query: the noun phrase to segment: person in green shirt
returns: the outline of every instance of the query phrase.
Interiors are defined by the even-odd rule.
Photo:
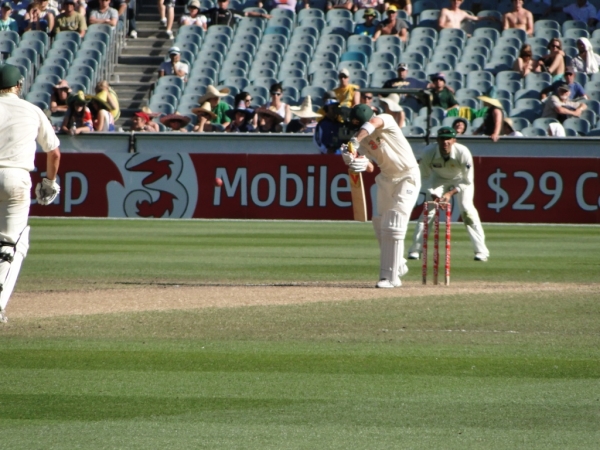
[[[226,114],[231,108],[227,103],[220,101],[220,98],[228,95],[230,91],[229,88],[225,88],[218,90],[212,85],[208,85],[206,92],[198,101],[201,106],[206,102],[210,103],[212,113],[216,116],[210,122],[214,124],[219,124],[226,128],[229,124],[231,120]]]
[[[448,110],[458,107],[458,103],[455,98],[453,93],[446,85],[446,81],[444,73],[436,73],[430,77],[431,81],[431,88],[433,96],[432,105],[441,107]]]

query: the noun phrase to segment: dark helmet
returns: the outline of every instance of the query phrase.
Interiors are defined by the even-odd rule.
[[[0,89],[4,89],[19,85],[23,82],[23,77],[20,71],[16,66],[9,64],[5,64],[0,66]]]
[[[374,111],[368,105],[364,104],[359,104],[354,106],[350,112],[349,119],[352,124],[358,127],[362,126],[362,125],[370,120],[374,116]],[[358,124],[355,124],[354,121],[358,121]]]

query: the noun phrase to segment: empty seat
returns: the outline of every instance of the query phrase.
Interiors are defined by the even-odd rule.
[[[520,130],[523,135],[527,137],[536,137],[547,136],[546,129],[537,127],[535,126],[530,126],[524,128]]]
[[[583,136],[587,135],[591,128],[589,123],[586,119],[576,118],[572,117],[567,119],[563,122],[563,126],[565,129],[570,129],[575,131],[578,135]]]

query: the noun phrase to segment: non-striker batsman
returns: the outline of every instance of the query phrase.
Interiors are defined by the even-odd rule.
[[[347,151],[342,153],[345,162],[353,172],[374,172],[373,162],[377,164],[381,172],[376,178],[377,188],[377,211],[371,220],[380,246],[380,279],[375,287],[382,288],[392,288],[401,286],[400,278],[408,271],[404,257],[404,241],[411,213],[418,198],[421,182],[419,167],[411,147],[394,118],[388,114],[375,115],[372,109],[363,103],[352,108],[350,115],[350,122],[358,130],[349,143],[358,151],[358,157]]]
[[[443,202],[450,202],[454,196],[461,212],[462,218],[473,246],[476,261],[487,261],[489,253],[485,243],[485,234],[477,211],[474,205],[474,179],[473,158],[467,147],[456,142],[456,131],[450,127],[443,127],[438,130],[437,137],[437,142],[431,144],[423,150],[420,165],[423,187],[426,194],[426,201]],[[418,220],[413,237],[413,242],[408,255],[409,259],[419,259],[422,248],[423,232],[424,227],[423,220]],[[434,204],[428,210],[429,222],[433,221],[435,213]]]
[[[56,179],[60,158],[59,141],[45,114],[36,106],[19,98],[23,82],[23,78],[18,68],[9,64],[0,65],[0,248],[0,322],[6,322],[5,309],[15,285],[22,262],[27,253],[29,245],[29,232],[28,219],[30,204],[31,179],[29,173],[35,169],[34,160],[36,149],[36,141],[47,154],[47,162],[46,175],[36,188],[36,195],[38,203],[45,205],[51,204],[60,191]]]

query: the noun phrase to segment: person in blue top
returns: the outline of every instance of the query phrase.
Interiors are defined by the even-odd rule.
[[[570,93],[569,100],[582,99],[589,99],[582,85],[575,81],[575,71],[573,66],[566,66],[564,74],[564,79],[559,80],[553,83],[549,86],[543,89],[540,94],[541,99],[545,99],[548,95],[552,95],[557,91],[558,87],[565,84],[569,87]]]
[[[12,31],[19,32],[18,24],[15,19],[12,18],[11,15],[13,8],[10,2],[4,2],[1,7],[0,16],[0,31]]]
[[[377,15],[373,8],[369,8],[364,11],[363,17],[365,21],[362,23],[357,24],[354,30],[354,34],[359,35],[365,35],[373,38],[374,35],[377,28],[378,23],[375,19]]]

